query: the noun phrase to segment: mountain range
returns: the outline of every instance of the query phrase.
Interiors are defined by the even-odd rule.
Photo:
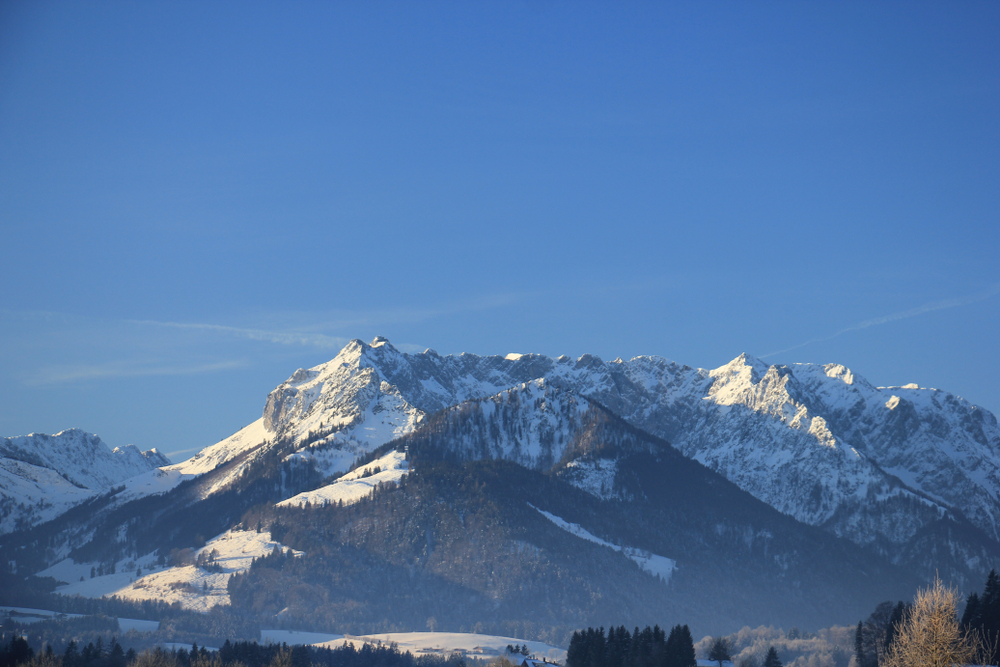
[[[53,435],[33,434],[0,440],[0,533],[21,529],[52,519],[78,504],[106,492],[122,482],[141,473],[169,465],[169,460],[154,448],[144,452],[132,445],[112,450],[95,435],[76,429],[70,429]]]
[[[913,587],[937,573],[965,589],[976,588],[1000,557],[1000,429],[993,414],[947,392],[915,386],[876,387],[841,365],[769,366],[746,354],[715,370],[694,369],[656,356],[606,362],[594,356],[405,354],[378,337],[370,344],[352,340],[332,361],[299,370],[266,397],[262,418],[185,462],[171,465],[154,451],[114,450],[78,431],[5,440],[0,554],[23,574],[38,573],[62,581],[61,593],[173,599],[193,608],[204,606],[210,577],[216,600],[313,628],[422,629],[429,621],[456,627],[465,622],[557,641],[568,628],[611,622],[689,622],[715,630],[762,623],[808,626],[854,622],[881,600],[910,597]],[[174,566],[129,582],[118,573],[88,578],[84,574],[98,562],[104,571],[154,568],[159,556],[190,548],[202,554],[235,542],[260,544],[257,560],[217,572],[175,559]],[[58,504],[20,491],[43,478]],[[64,440],[71,456],[46,454]],[[274,556],[274,545],[285,545],[294,556]],[[248,540],[262,530],[272,541]]]

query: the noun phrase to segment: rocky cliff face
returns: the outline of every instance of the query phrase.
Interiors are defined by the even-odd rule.
[[[530,411],[521,410],[522,430],[534,428],[549,452],[533,453],[520,447],[507,431],[475,446],[492,448],[492,456],[528,465],[561,457],[561,433],[546,411],[592,401],[713,469],[765,503],[797,519],[877,550],[897,562],[924,563],[927,540],[945,541],[956,568],[986,569],[998,560],[1000,529],[1000,429],[993,414],[947,392],[914,386],[877,388],[841,365],[770,366],[746,354],[715,370],[697,369],[653,356],[606,362],[590,354],[576,359],[527,354],[501,356],[404,354],[379,337],[370,344],[352,340],[333,360],[310,369],[300,369],[268,395],[261,420],[186,462],[169,467],[170,485],[157,478],[143,493],[164,493],[186,477],[204,475],[203,496],[227,488],[245,467],[278,446],[327,475],[345,471],[360,456],[389,441],[411,433],[443,410],[463,409],[503,410],[504,402],[532,394]],[[32,521],[61,510],[49,498],[66,498],[60,507],[71,506],[84,489],[91,493],[162,463],[155,455],[128,448],[111,452],[93,436],[71,433],[4,440],[4,456],[32,474],[34,481]],[[614,461],[576,461],[575,478],[598,496],[611,497]],[[17,493],[10,491],[3,505],[8,527],[16,518]],[[943,526],[967,520],[973,525],[954,538]],[[28,477],[11,469],[1,473],[23,485]],[[66,487],[46,496],[46,484]],[[58,461],[73,461],[68,469],[56,467]],[[578,398],[557,398],[562,390]],[[43,501],[54,505],[40,513]]]
[[[826,590],[816,618],[840,596],[841,582],[857,573],[875,583],[890,575],[903,590],[936,572],[959,587],[978,585],[989,568],[1000,566],[997,501],[1000,436],[994,415],[946,392],[915,387],[878,388],[839,365],[770,366],[745,354],[714,370],[696,369],[654,356],[606,362],[594,356],[570,357],[402,354],[383,338],[369,344],[353,340],[332,361],[297,372],[268,395],[261,419],[186,461],[127,478],[124,491],[36,529],[55,547],[45,550],[31,532],[1,536],[0,551],[29,558],[31,572],[65,557],[96,563],[152,558],[154,551],[188,547],[200,535],[218,534],[239,524],[248,512],[282,512],[294,507],[321,508],[337,521],[352,516],[368,527],[414,512],[428,525],[439,525],[452,501],[476,507],[493,502],[485,526],[508,522],[516,538],[495,548],[521,550],[534,523],[596,538],[621,568],[622,585],[647,586],[633,576],[653,562],[677,564],[669,586],[689,585],[690,609],[697,609],[714,572],[733,577],[718,588],[749,600],[768,597],[746,581],[784,587],[789,603],[776,605],[794,616],[805,608],[794,600],[804,591]],[[95,495],[98,488],[155,461],[155,453],[108,449],[94,436],[78,433],[5,440],[0,472],[5,529],[49,518]],[[330,549],[365,547],[374,554],[363,580],[393,580],[383,565],[411,547],[385,539],[391,532],[367,531],[382,545],[332,541]],[[379,454],[380,470],[337,476],[390,440]],[[873,588],[854,579],[856,608],[870,608]],[[460,553],[452,547],[440,550],[442,570],[426,581],[435,584]],[[410,484],[424,474],[445,476],[420,493]],[[482,499],[483,473],[495,476],[498,492]],[[379,597],[367,586],[349,592],[360,600]],[[526,565],[519,550],[501,567]],[[384,501],[386,516],[361,516]],[[758,558],[755,574],[743,569],[749,557]],[[75,464],[62,472],[50,466],[69,459]],[[677,598],[673,589],[653,607]],[[511,495],[515,480],[524,488]]]
[[[820,526],[856,542],[886,550],[900,548],[932,521],[963,514],[993,540],[1000,537],[1000,434],[994,415],[947,392],[915,387],[877,388],[839,364],[770,366],[746,354],[715,370],[695,369],[655,356],[605,362],[592,355],[552,358],[539,355],[478,356],[469,354],[442,356],[431,350],[415,355],[401,353],[381,338],[369,345],[353,340],[334,360],[309,370],[300,370],[269,396],[264,417],[271,430],[285,437],[351,443],[365,450],[411,431],[430,414],[466,400],[495,395],[504,389],[540,378],[593,399],[636,426],[665,439],[687,455],[708,465],[768,504],[807,523]]]

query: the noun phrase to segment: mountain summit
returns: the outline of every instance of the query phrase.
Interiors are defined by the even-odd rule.
[[[840,364],[769,366],[746,353],[715,370],[694,369],[653,355],[605,362],[593,355],[554,358],[531,354],[500,356],[409,354],[400,352],[381,336],[368,345],[354,339],[333,360],[309,370],[301,369],[268,396],[263,424],[278,437],[299,441],[315,437],[360,452],[411,431],[428,415],[463,401],[493,395],[507,388],[541,378],[595,400],[630,423],[667,440],[684,453],[708,465],[760,499],[806,523],[822,526],[864,545],[886,538],[899,544],[912,537],[918,525],[909,520],[900,525],[899,508],[914,503],[930,509],[932,514],[960,512],[994,540],[1000,538],[1000,429],[993,414],[945,391],[914,387],[877,388]]]
[[[305,622],[316,609],[357,631],[391,617],[396,624],[420,627],[430,614],[444,620],[484,608],[483,623],[520,622],[530,601],[517,593],[527,580],[537,581],[549,603],[532,618],[555,627],[602,622],[601,609],[668,610],[677,617],[784,623],[807,618],[818,627],[861,613],[887,597],[899,598],[936,573],[959,586],[977,585],[1000,560],[1000,431],[994,415],[948,392],[911,386],[879,388],[840,364],[769,365],[745,353],[717,369],[695,369],[654,355],[608,361],[590,356],[406,354],[380,336],[368,344],[354,339],[327,363],[297,371],[267,395],[260,419],[186,461],[141,472],[99,497],[49,468],[39,468],[65,487],[68,500],[48,523],[0,537],[0,558],[65,582],[62,593],[173,600],[195,609],[231,603]],[[80,582],[81,572],[154,564],[159,556],[190,547],[205,556],[235,546],[243,553],[230,572],[202,572],[194,565],[180,565],[127,586],[104,575]],[[733,594],[755,618],[704,604],[706,596]],[[581,539],[601,567],[584,574],[572,569]],[[406,593],[372,584],[406,580],[415,588]],[[284,543],[295,555],[261,559]],[[93,497],[89,503],[58,517],[60,511]],[[423,604],[421,590],[438,602]]]

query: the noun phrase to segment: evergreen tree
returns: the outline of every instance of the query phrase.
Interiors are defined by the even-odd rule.
[[[125,653],[123,649],[116,639],[113,639],[110,651],[108,657],[108,667],[126,667],[127,662]]]
[[[679,641],[680,625],[672,627],[665,643],[663,658],[661,662],[661,667],[680,667],[679,660]]]
[[[584,635],[579,631],[574,631],[568,646],[567,651],[566,663],[567,667],[583,667],[588,663],[587,659]],[[513,646],[508,645],[507,650],[508,654],[513,653]]]
[[[961,622],[962,627],[967,631],[972,628],[979,628],[981,625],[981,615],[980,600],[978,594],[973,592],[968,599],[965,608]]]
[[[859,620],[855,635],[855,657],[857,667],[867,667],[867,662],[864,647],[864,629],[863,622]]]
[[[587,644],[588,646],[588,660],[587,667],[604,667],[606,643],[603,626],[598,630],[588,629],[589,637]]]
[[[16,636],[5,646],[0,646],[0,664],[8,665],[12,667],[16,665],[20,665],[30,662],[34,656],[34,651],[30,646],[25,638],[20,636]]]
[[[709,650],[708,659],[716,662],[721,666],[724,661],[731,661],[731,648],[727,639],[723,637],[717,637],[712,642]]]
[[[679,667],[696,667],[697,662],[693,639],[689,626],[686,624],[682,626],[679,636],[679,649],[678,654],[680,658]]]
[[[71,640],[67,646],[63,658],[63,667],[80,667],[82,660],[75,641]]]
[[[607,667],[627,667],[627,662],[631,641],[631,636],[628,631],[623,625],[616,628],[612,626],[608,631],[606,647],[606,663]]]
[[[994,647],[990,663],[996,665],[1000,659],[1000,579],[995,570],[991,570],[988,576],[984,592],[980,600],[980,627],[987,645]]]
[[[767,652],[764,660],[763,667],[783,667],[783,664],[780,659],[776,650],[773,646],[770,646]]]
[[[903,601],[899,601],[893,611],[886,629],[884,644],[884,652],[887,653],[891,650],[896,638],[898,630],[904,619],[907,607]]]

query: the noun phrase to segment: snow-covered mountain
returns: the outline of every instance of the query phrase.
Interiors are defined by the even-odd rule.
[[[276,439],[324,446],[329,457],[340,451],[342,468],[359,453],[412,430],[430,414],[463,401],[495,395],[504,389],[540,378],[592,398],[636,426],[665,439],[687,455],[705,463],[768,504],[804,522],[825,527],[839,535],[889,552],[910,540],[929,523],[946,516],[964,515],[992,539],[1000,538],[1000,429],[993,414],[945,391],[915,387],[877,388],[841,365],[769,366],[746,354],[715,370],[695,369],[653,355],[606,362],[590,354],[575,359],[527,354],[502,356],[402,354],[382,337],[368,345],[353,340],[331,361],[311,369],[301,369],[268,396],[263,425]]]
[[[626,585],[642,590],[652,562],[662,585],[689,586],[685,600],[704,595],[705,577],[758,560],[749,578],[783,587],[794,616],[798,590],[825,590],[829,601],[851,569],[900,586],[937,572],[959,586],[978,581],[999,562],[1000,430],[994,415],[946,392],[910,386],[880,389],[838,365],[770,366],[745,354],[715,370],[695,369],[656,356],[605,362],[590,354],[577,359],[526,354],[501,356],[404,354],[380,337],[369,344],[354,340],[329,362],[296,372],[267,396],[261,418],[184,462],[157,466],[148,453],[146,468],[109,475],[101,488],[124,488],[32,530],[0,536],[0,556],[33,573],[54,565],[82,595],[114,593],[142,600],[183,583],[220,585],[202,571],[184,564],[149,579],[149,564],[177,550],[202,548],[210,536],[275,528],[273,541],[309,527],[296,525],[318,513],[359,530],[336,539],[323,527],[330,548],[371,552],[363,577],[386,578],[385,559],[416,550],[394,566],[411,573],[433,560],[440,568],[423,583],[433,587],[445,579],[463,541],[487,537],[447,530],[459,541],[436,547],[426,527],[399,543],[368,527],[387,519],[367,516],[381,496],[389,506],[402,497],[415,522],[442,527],[438,511],[453,500],[473,510],[490,475],[502,470],[505,482],[490,492],[488,525],[506,525],[509,540],[492,545],[508,556],[496,568],[521,567],[540,555],[537,544],[551,539],[570,555],[576,548],[564,535],[605,548]],[[18,497],[30,497],[34,521],[50,517],[98,494],[79,479],[47,466],[58,460],[81,460],[82,454],[61,455],[50,441],[5,448],[20,455],[0,461],[0,480],[16,476]],[[437,465],[460,467],[469,484],[435,478]],[[869,605],[870,582],[851,593],[856,605]],[[182,604],[199,609],[209,603],[193,588]],[[115,570],[141,567],[147,576],[132,583]],[[377,595],[362,587],[345,594],[360,600]],[[747,584],[735,573],[718,592]],[[95,474],[108,466],[92,463],[75,467]],[[95,579],[79,583],[77,572],[98,571]],[[808,602],[819,620],[828,603]],[[433,506],[410,506],[423,497],[436,499]],[[310,560],[307,535],[297,545]],[[105,454],[136,462],[135,453]],[[484,601],[514,583],[504,580]]]
[[[552,627],[597,623],[599,618],[682,617],[702,627],[760,622],[819,625],[837,618],[852,618],[877,600],[896,596],[917,583],[910,570],[893,566],[870,551],[776,511],[701,464],[570,389],[542,378],[444,409],[424,418],[416,430],[385,445],[334,482],[243,516],[243,527],[259,526],[304,555],[293,564],[275,557],[235,577],[228,588],[233,605],[279,614],[289,623],[315,623],[322,619],[365,625],[385,619],[411,628],[423,623],[430,614],[445,624],[507,622],[518,618]]]
[[[77,504],[102,493],[141,473],[169,464],[169,460],[154,448],[144,452],[132,445],[111,450],[98,436],[76,429],[69,429],[53,435],[37,434],[0,439],[0,533],[24,528],[51,519]]]

